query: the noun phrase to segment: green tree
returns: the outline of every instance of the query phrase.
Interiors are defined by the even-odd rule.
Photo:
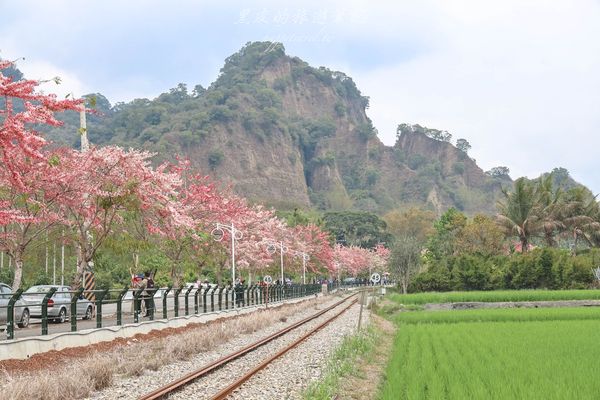
[[[465,153],[469,153],[468,152],[471,148],[471,146],[469,142],[466,139],[460,138],[458,140],[457,138],[456,145],[457,149],[458,149]]]
[[[280,210],[276,211],[276,215],[280,218],[284,220],[288,226],[293,227],[299,225],[303,225],[314,224],[320,226],[323,224],[322,217],[318,212],[311,210],[303,210],[296,207],[291,211],[282,211]]]
[[[580,186],[569,190],[565,194],[559,210],[563,225],[568,233],[573,235],[573,254],[576,254],[580,238],[590,246],[598,246],[600,235],[600,208],[596,199],[586,188]]]
[[[486,172],[486,174],[492,177],[497,178],[509,178],[510,180],[509,172],[510,174],[510,169],[507,167],[503,166],[499,166],[493,168]]]
[[[208,159],[208,161],[210,169],[214,171],[222,162],[224,158],[224,153],[220,150],[214,150],[209,154]]]
[[[456,253],[457,240],[462,229],[466,226],[467,220],[466,216],[454,208],[450,208],[441,216],[439,220],[435,222],[434,226],[435,232],[428,238],[427,247],[428,252],[434,260],[439,260],[445,257],[451,256]]]
[[[456,290],[488,290],[492,288],[491,283],[491,268],[488,260],[476,256],[471,254],[464,254],[459,256],[454,260],[454,264],[452,272]]]
[[[326,212],[323,217],[324,226],[332,235],[336,240],[341,242],[346,245],[353,245],[365,248],[372,248],[380,242],[390,243],[391,236],[386,231],[387,226],[385,222],[376,215],[372,213],[364,212],[355,212],[343,211],[341,212]]]
[[[563,193],[559,190],[554,190],[552,175],[541,176],[536,182],[537,186],[536,190],[537,200],[539,203],[539,218],[540,228],[543,234],[544,239],[549,247],[556,247],[557,243],[555,237],[564,227],[560,217],[561,207],[560,200]]]
[[[504,236],[501,230],[491,217],[483,215],[475,215],[472,220],[467,222],[465,226],[457,233],[456,244],[456,249],[458,253],[476,253],[485,256],[501,255],[503,251],[503,242]]]
[[[403,211],[397,209],[389,212],[383,216],[383,218],[387,225],[388,232],[397,238],[405,236],[409,236],[417,238],[417,240],[423,243],[425,242],[427,237],[434,232],[434,222],[436,218],[434,213],[428,210],[424,210],[416,207],[412,207]]]
[[[199,98],[203,96],[206,92],[206,90],[202,85],[198,84],[196,85],[195,85],[193,90],[192,93],[192,97],[195,98]]]
[[[403,236],[394,240],[394,246],[392,250],[390,262],[390,268],[393,274],[398,277],[400,285],[404,294],[406,294],[414,276],[418,271],[421,261],[421,256],[422,244],[413,236]]]
[[[523,253],[527,251],[532,237],[540,231],[542,215],[541,214],[542,205],[536,185],[525,178],[519,178],[514,184],[513,192],[503,190],[504,200],[498,203],[499,214],[497,216],[498,223],[504,231],[507,236],[516,235],[519,239]]]
[[[453,287],[451,279],[451,274],[447,266],[444,262],[439,262],[428,266],[427,270],[415,276],[411,285],[412,290],[417,291],[436,291],[440,292],[447,291],[451,291]]]

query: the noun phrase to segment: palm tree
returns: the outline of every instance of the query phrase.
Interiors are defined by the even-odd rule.
[[[537,200],[540,208],[538,213],[540,229],[546,243],[549,247],[556,247],[557,243],[554,236],[565,229],[561,214],[563,210],[563,193],[559,188],[553,191],[553,174],[548,174],[539,179],[536,189]]]
[[[534,184],[525,178],[520,178],[515,181],[513,191],[509,192],[503,189],[504,201],[498,201],[498,210],[497,221],[500,226],[508,236],[517,235],[520,241],[522,251],[526,253],[532,236],[539,232],[540,226],[540,212],[542,208],[539,198],[539,192]]]
[[[568,191],[565,197],[565,200],[561,207],[561,219],[568,232],[572,232],[574,241],[573,246],[573,254],[576,254],[578,244],[580,237],[584,240],[591,246],[598,245],[598,239],[600,239],[600,222],[598,217],[600,216],[600,209],[595,196],[584,187],[577,187]]]

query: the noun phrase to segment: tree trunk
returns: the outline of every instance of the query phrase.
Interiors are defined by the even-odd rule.
[[[92,261],[93,255],[91,249],[86,240],[84,243],[78,242],[76,249],[77,259],[77,270],[72,282],[72,289],[75,290],[81,287],[82,283],[83,273],[88,267],[89,261]]]
[[[222,284],[222,267],[218,266],[216,269],[216,277],[217,283],[220,287]]]
[[[22,281],[23,267],[23,251],[19,249],[13,254],[15,262],[14,277],[12,287],[13,292],[19,289],[21,285]]]
[[[407,294],[408,278],[408,276],[403,274],[401,277],[402,292],[403,294]]]
[[[522,247],[521,253],[526,253],[528,250],[528,238],[524,236],[523,235],[520,239]]]
[[[553,230],[545,230],[545,240],[548,247],[557,247],[557,243],[555,239],[554,238],[554,234]]]
[[[179,274],[179,261],[175,260],[172,265],[171,273],[171,277],[173,282],[173,287],[177,288],[181,286],[182,280],[181,274]]]

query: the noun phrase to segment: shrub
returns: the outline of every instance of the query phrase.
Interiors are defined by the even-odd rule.
[[[209,154],[208,158],[208,162],[210,167],[213,171],[221,164],[224,157],[224,154],[219,150],[214,150]]]
[[[273,89],[278,91],[284,93],[288,84],[289,83],[287,79],[283,78],[278,78],[274,80],[273,85]]]
[[[462,175],[463,174],[465,169],[464,164],[463,162],[456,162],[455,164],[454,162],[452,169],[454,174],[458,175]]]
[[[346,114],[346,110],[343,103],[341,102],[336,102],[334,106],[334,109],[338,117],[342,117]]]
[[[370,120],[366,123],[363,123],[359,125],[356,129],[356,131],[361,140],[365,141],[365,142],[375,137],[376,136],[376,132]]]

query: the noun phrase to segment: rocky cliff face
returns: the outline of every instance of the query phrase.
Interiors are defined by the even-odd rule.
[[[312,206],[336,210],[353,208],[381,212],[406,204],[425,206],[439,212],[453,206],[470,213],[493,211],[500,184],[486,175],[466,154],[450,144],[430,137],[426,128],[401,124],[396,145],[388,148],[381,143],[365,111],[369,101],[356,87],[351,78],[340,72],[311,67],[300,59],[286,55],[282,46],[274,46],[270,43],[251,43],[227,59],[218,79],[206,90],[197,86],[190,96],[182,85],[152,101],[143,99],[112,108],[88,126],[93,141],[143,147],[159,153],[159,158],[173,158],[175,154],[184,154],[197,166],[217,179],[231,185],[235,191],[251,199],[283,208]]]

